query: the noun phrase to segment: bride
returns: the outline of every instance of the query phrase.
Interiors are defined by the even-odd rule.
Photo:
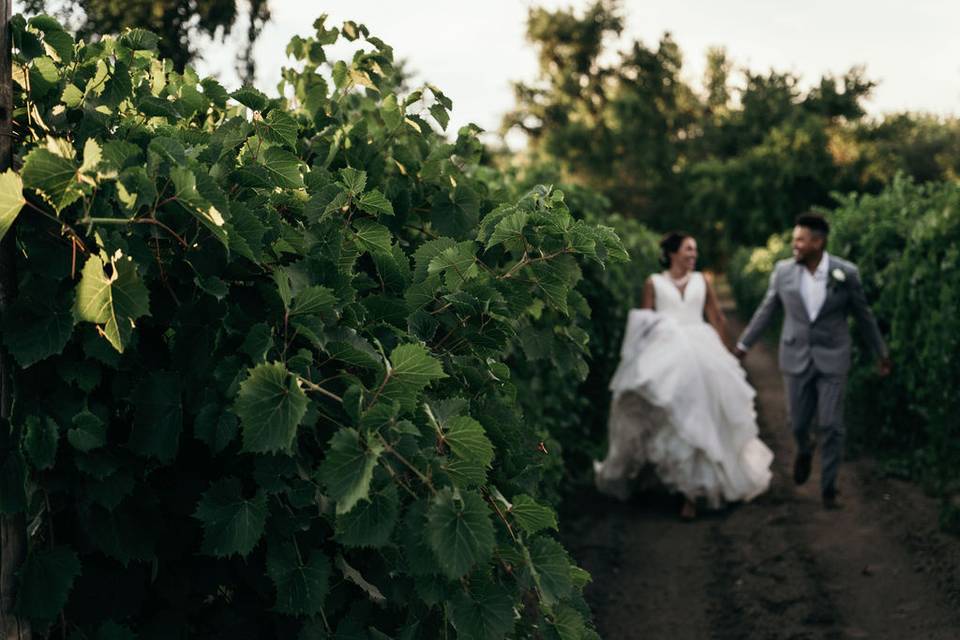
[[[696,501],[702,498],[713,509],[731,501],[748,501],[765,491],[770,484],[772,453],[758,438],[753,388],[747,383],[744,370],[725,345],[727,327],[711,282],[696,269],[697,247],[694,237],[680,233],[670,233],[661,240],[661,264],[667,270],[649,277],[645,283],[642,309],[630,310],[618,367],[609,385],[613,394],[608,425],[609,442],[606,460],[594,463],[597,489],[625,500],[629,496],[631,483],[648,464],[664,485],[685,496],[681,516],[687,520],[696,516]]]

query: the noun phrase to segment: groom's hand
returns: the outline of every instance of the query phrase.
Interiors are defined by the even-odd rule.
[[[888,377],[892,373],[893,365],[892,360],[888,357],[883,357],[879,359],[877,368],[879,373],[880,377]]]
[[[744,359],[747,353],[745,350],[738,346],[733,349],[733,354],[740,360]]]

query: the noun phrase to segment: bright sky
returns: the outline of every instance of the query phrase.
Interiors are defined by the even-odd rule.
[[[855,64],[865,64],[868,77],[881,82],[867,108],[874,114],[902,110],[928,111],[940,114],[960,115],[960,3],[956,0],[805,0],[622,0],[627,20],[624,44],[638,38],[652,47],[664,31],[671,31],[684,53],[687,78],[700,79],[708,46],[724,45],[735,62],[759,71],[771,68],[796,72],[808,84],[826,72],[841,74]],[[417,81],[426,79],[438,85],[454,101],[451,130],[472,121],[487,129],[496,129],[503,113],[513,107],[512,80],[533,80],[537,70],[535,50],[525,41],[525,18],[530,5],[588,7],[590,0],[482,0],[415,0],[407,3],[389,0],[270,0],[273,16],[256,47],[259,86],[272,94],[285,60],[284,48],[293,34],[309,34],[315,16],[327,12],[333,25],[349,18],[367,25],[371,32],[393,46],[398,57],[407,58]],[[233,69],[235,44],[206,46],[204,61],[197,65],[202,74],[217,74],[229,89],[239,84]],[[246,29],[238,25],[237,37]]]

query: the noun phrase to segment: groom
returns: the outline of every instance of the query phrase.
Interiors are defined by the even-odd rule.
[[[787,399],[788,418],[798,445],[798,452],[794,467],[794,481],[801,485],[809,478],[814,447],[810,430],[815,417],[821,431],[822,465],[821,487],[823,506],[828,509],[840,508],[837,498],[837,476],[844,445],[843,399],[851,357],[851,340],[847,318],[852,312],[874,352],[879,356],[879,371],[882,376],[889,375],[891,368],[887,347],[865,298],[857,267],[849,262],[830,255],[825,250],[829,233],[829,225],[825,218],[815,213],[805,213],[798,218],[793,233],[792,247],[794,258],[778,262],[771,276],[769,287],[762,302],[738,341],[735,354],[742,359],[774,318],[777,309],[783,308],[784,319],[779,351],[779,365],[784,377]]]

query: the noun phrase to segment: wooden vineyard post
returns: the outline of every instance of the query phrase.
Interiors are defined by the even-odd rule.
[[[19,619],[14,612],[16,600],[17,573],[26,556],[27,542],[25,513],[21,511],[17,513],[0,515],[0,625],[3,640],[28,640],[31,636],[29,624]],[[12,0],[0,0],[0,173],[12,167],[13,153],[12,126],[13,95],[12,78],[12,35],[11,30]],[[0,428],[8,430],[2,439],[5,444],[0,451],[3,458],[13,454],[20,438],[10,432],[10,417],[13,401],[13,375],[15,365],[9,353],[0,347]],[[14,243],[15,233],[11,228],[0,242],[0,316],[4,313],[12,301],[16,287]]]

